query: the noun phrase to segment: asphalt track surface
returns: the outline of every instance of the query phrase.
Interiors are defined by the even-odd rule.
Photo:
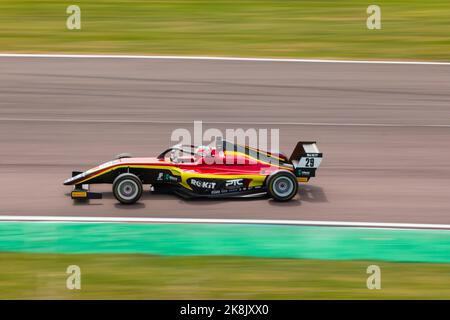
[[[0,66],[0,215],[28,215],[199,218],[282,219],[419,223],[450,223],[450,66],[418,65],[309,63],[294,62],[108,59],[38,58],[21,58],[1,57]],[[301,185],[298,197],[289,203],[277,203],[268,199],[246,200],[184,200],[172,195],[145,193],[140,203],[133,206],[124,206],[117,203],[107,185],[95,189],[105,191],[103,200],[93,200],[88,204],[74,204],[69,196],[70,188],[62,185],[72,170],[83,170],[108,160],[118,153],[129,152],[137,156],[153,156],[171,144],[170,135],[175,128],[193,129],[193,120],[202,120],[205,128],[279,128],[281,149],[289,154],[298,140],[316,140],[325,157],[317,177],[308,184]]]

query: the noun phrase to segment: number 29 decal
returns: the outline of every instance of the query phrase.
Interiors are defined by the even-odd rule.
[[[306,158],[305,168],[306,167],[314,167],[314,158]]]

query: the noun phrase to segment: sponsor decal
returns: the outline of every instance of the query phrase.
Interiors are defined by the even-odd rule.
[[[296,176],[310,176],[311,174],[311,172],[306,170],[302,170],[301,168],[296,168],[295,173]]]
[[[214,189],[216,185],[216,182],[209,181],[205,181],[194,179],[190,179],[190,184],[193,186],[204,189]]]
[[[227,180],[225,184],[225,187],[229,189],[243,187],[244,185],[243,179],[234,179],[230,180]]]
[[[164,177],[164,181],[169,182],[173,182],[175,183],[180,181],[179,177],[170,175],[171,174],[165,174]]]
[[[156,180],[158,181],[171,182],[175,182],[175,183],[180,181],[180,177],[171,175],[172,174],[161,172],[159,172]]]

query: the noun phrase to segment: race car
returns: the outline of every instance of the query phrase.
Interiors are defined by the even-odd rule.
[[[220,139],[216,139],[215,146],[174,145],[164,151],[156,157],[151,158],[133,157],[129,154],[119,154],[115,159],[83,172],[76,171],[72,172],[72,177],[64,181],[64,185],[70,185],[74,186],[70,197],[75,200],[100,199],[103,194],[89,191],[90,185],[99,184],[112,184],[112,190],[115,197],[121,204],[132,204],[137,202],[143,194],[143,185],[150,185],[152,191],[162,190],[171,192],[186,198],[200,198],[253,197],[267,194],[276,201],[290,201],[298,192],[298,182],[307,182],[314,176],[323,156],[319,151],[315,142],[298,142],[291,156],[287,158],[284,154],[272,153],[245,145],[240,145]]]

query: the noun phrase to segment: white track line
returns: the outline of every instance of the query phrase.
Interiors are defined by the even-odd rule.
[[[202,123],[209,124],[247,125],[266,125],[277,126],[287,125],[310,126],[343,126],[366,127],[408,127],[443,128],[450,128],[450,124],[400,124],[392,123],[394,124],[372,123],[347,123],[307,122],[263,122],[241,121],[209,121],[207,120]],[[0,121],[7,122],[49,122],[72,123],[113,123],[136,124],[193,124],[193,121],[181,120],[142,120],[120,119],[72,119],[50,118],[10,118],[0,117]]]
[[[328,226],[351,227],[376,228],[405,229],[450,229],[450,224],[432,224],[410,223],[390,223],[368,222],[327,221],[295,220],[281,220],[259,219],[213,219],[191,218],[157,218],[135,217],[91,217],[69,216],[4,216],[0,216],[0,221],[27,221],[50,222],[90,222],[113,223],[174,223],[178,224],[182,223],[207,224],[252,224],[275,225],[292,225],[315,226]]]
[[[238,61],[261,62],[289,62],[312,63],[324,63],[369,64],[387,64],[410,65],[442,65],[449,66],[450,62],[439,62],[417,61],[394,61],[372,60],[345,60],[323,59],[305,59],[283,58],[256,58],[234,57],[223,57],[201,56],[171,56],[149,55],[123,55],[79,54],[31,54],[9,53],[0,53],[0,57],[11,58],[64,58],[87,59],[139,59],[162,60],[200,60],[223,61]]]

